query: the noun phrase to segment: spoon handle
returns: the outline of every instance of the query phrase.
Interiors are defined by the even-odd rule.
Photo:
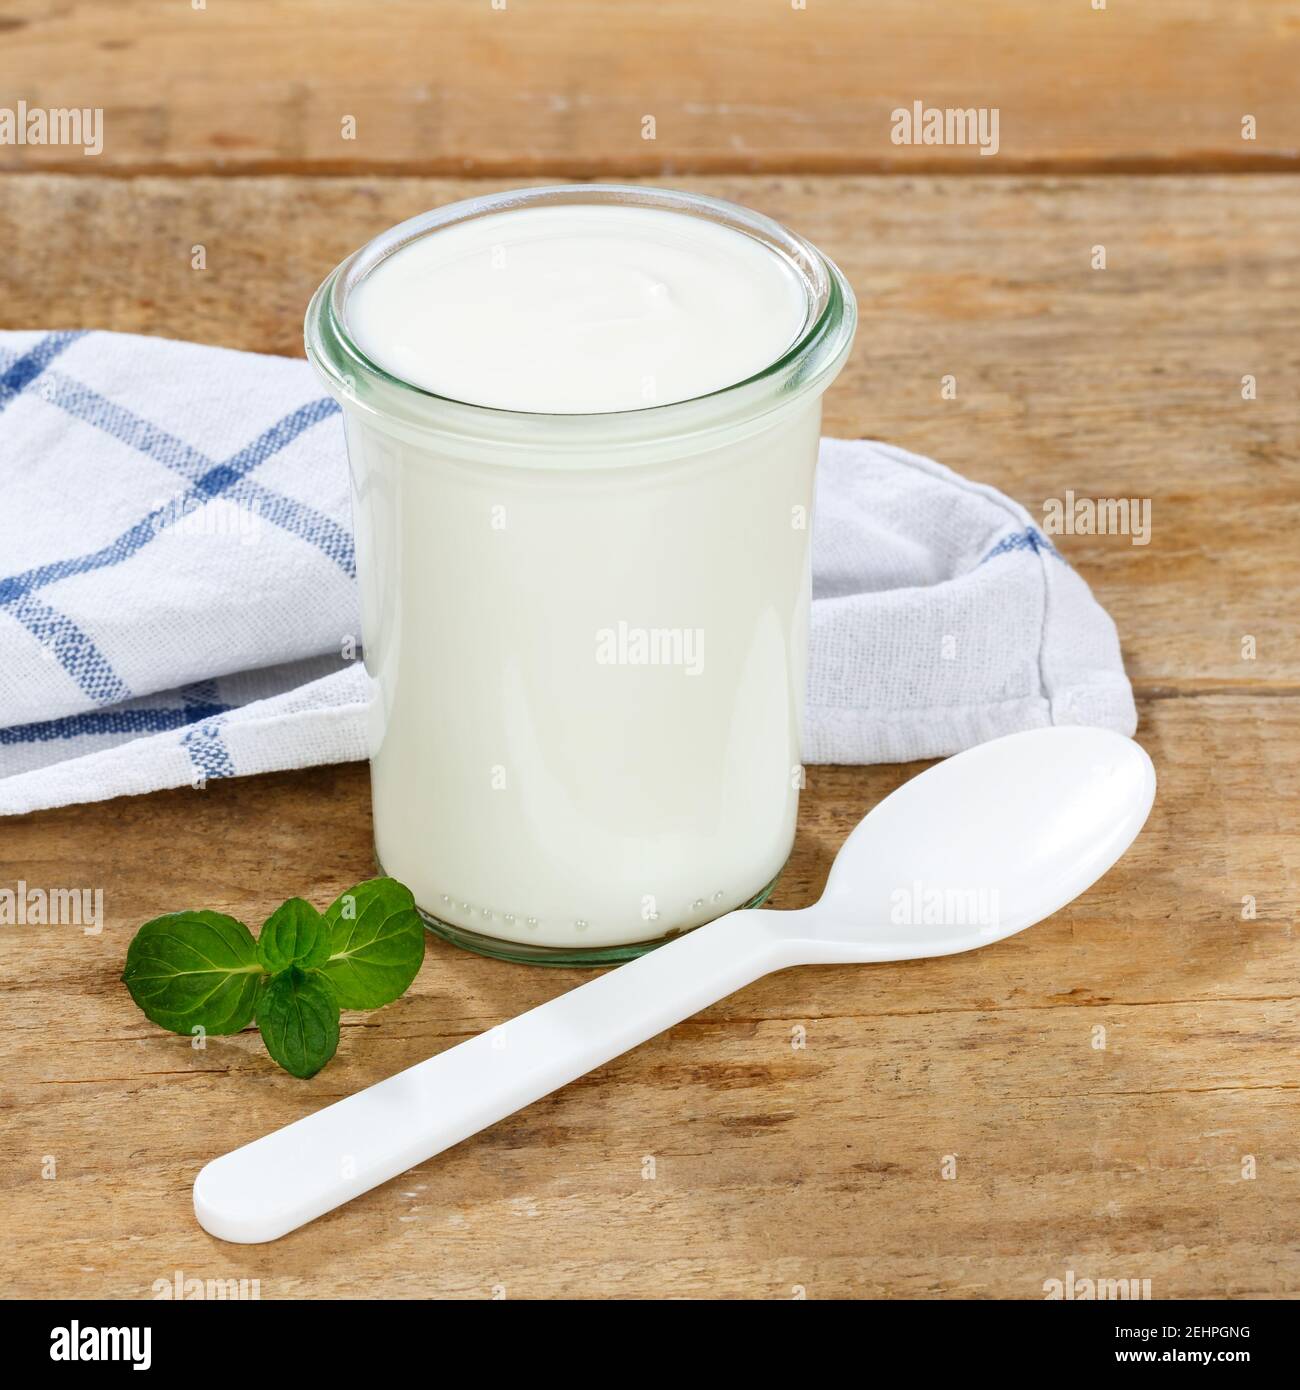
[[[273,1240],[437,1154],[582,1075],[783,964],[772,919],[784,915],[740,909],[417,1065],[206,1164],[194,1183],[194,1206],[199,1223],[213,1235],[233,1243],[257,1243]]]

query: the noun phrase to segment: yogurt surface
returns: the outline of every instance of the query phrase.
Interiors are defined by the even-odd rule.
[[[393,376],[438,395],[467,403],[523,412],[581,414],[633,410],[693,399],[744,381],[779,360],[805,328],[808,297],[798,272],[779,252],[739,230],[668,210],[635,206],[594,204],[510,209],[461,222],[411,242],[381,261],[350,293],[347,328],[362,353]]]

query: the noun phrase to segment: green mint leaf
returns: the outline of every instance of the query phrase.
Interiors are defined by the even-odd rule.
[[[380,878],[360,883],[337,899],[324,913],[330,934],[330,957],[319,970],[332,987],[341,1006],[351,1009],[373,1009],[398,998],[409,986],[422,964],[425,942],[425,929],[408,888],[390,878]]]
[[[257,942],[258,956],[267,971],[275,974],[295,964],[304,969],[319,967],[328,959],[330,952],[330,936],[324,918],[311,904],[300,898],[291,898],[282,904],[267,920],[262,929]]]
[[[334,1056],[339,1040],[339,1005],[330,987],[318,973],[306,973],[294,966],[271,978],[257,1003],[257,1022],[268,1053],[283,1069],[303,1079],[313,1076]]]
[[[129,945],[122,979],[137,1004],[150,1020],[171,1031],[186,1034],[199,1027],[211,1035],[236,1034],[251,1021],[264,972],[253,937],[246,926],[230,916],[210,911],[191,911],[165,915],[142,925]]]

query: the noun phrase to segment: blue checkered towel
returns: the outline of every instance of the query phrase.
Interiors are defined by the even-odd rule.
[[[344,446],[339,413],[304,362],[159,339],[99,332],[8,332],[0,341],[0,815],[365,756],[368,688],[362,665]],[[1048,723],[1093,723],[1131,733],[1137,721],[1113,623],[1016,502],[926,460],[882,444],[823,441],[814,543],[814,596],[805,756],[808,762],[874,762],[939,756],[999,734]]]

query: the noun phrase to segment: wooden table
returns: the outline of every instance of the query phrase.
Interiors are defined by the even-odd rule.
[[[434,944],[412,992],[378,1014],[347,1016],[338,1059],[310,1083],[279,1073],[251,1032],[197,1050],[145,1022],[118,982],[125,946],[140,921],[187,904],[224,909],[255,923],[291,892],[323,902],[371,870],[367,777],[361,764],[281,774],[38,814],[0,823],[0,881],[103,886],[105,931],[6,927],[0,933],[3,1099],[0,1283],[7,1294],[144,1297],[171,1276],[258,1279],[262,1296],[670,1297],[1041,1296],[1049,1278],[1149,1278],[1156,1297],[1300,1293],[1300,946],[1293,929],[1300,888],[1300,639],[1296,631],[1300,334],[1298,3],[1121,5],[966,4],[959,32],[936,33],[909,4],[812,0],[806,11],[705,4],[594,6],[328,6],[303,0],[227,0],[203,13],[136,0],[77,8],[35,1],[0,9],[2,100],[106,107],[104,154],[0,147],[0,309],[5,327],[98,326],[298,355],[306,296],[342,255],[398,218],[483,188],[566,174],[639,175],[732,198],[788,221],[836,258],[859,291],[863,324],[851,362],[826,403],[829,434],[888,438],[1010,492],[1037,514],[1050,496],[1151,498],[1152,538],[1063,537],[1062,548],[1116,619],[1161,792],[1146,832],[1099,886],[1035,930],[971,956],[878,968],[811,968],[765,980],[397,1181],[270,1247],[223,1246],[193,1224],[189,1186],[205,1160],[573,986],[583,975],[498,964]],[[794,856],[773,903],[809,903],[844,832],[917,767],[812,767]],[[892,146],[887,112],[918,98],[933,104],[1002,103],[1001,154]],[[337,121],[358,114],[359,141],[341,146]],[[658,111],[656,143],[639,139],[643,113]],[[202,242],[209,269],[190,270],[190,246]],[[1255,113],[1258,140],[1240,139],[1241,116]]]

